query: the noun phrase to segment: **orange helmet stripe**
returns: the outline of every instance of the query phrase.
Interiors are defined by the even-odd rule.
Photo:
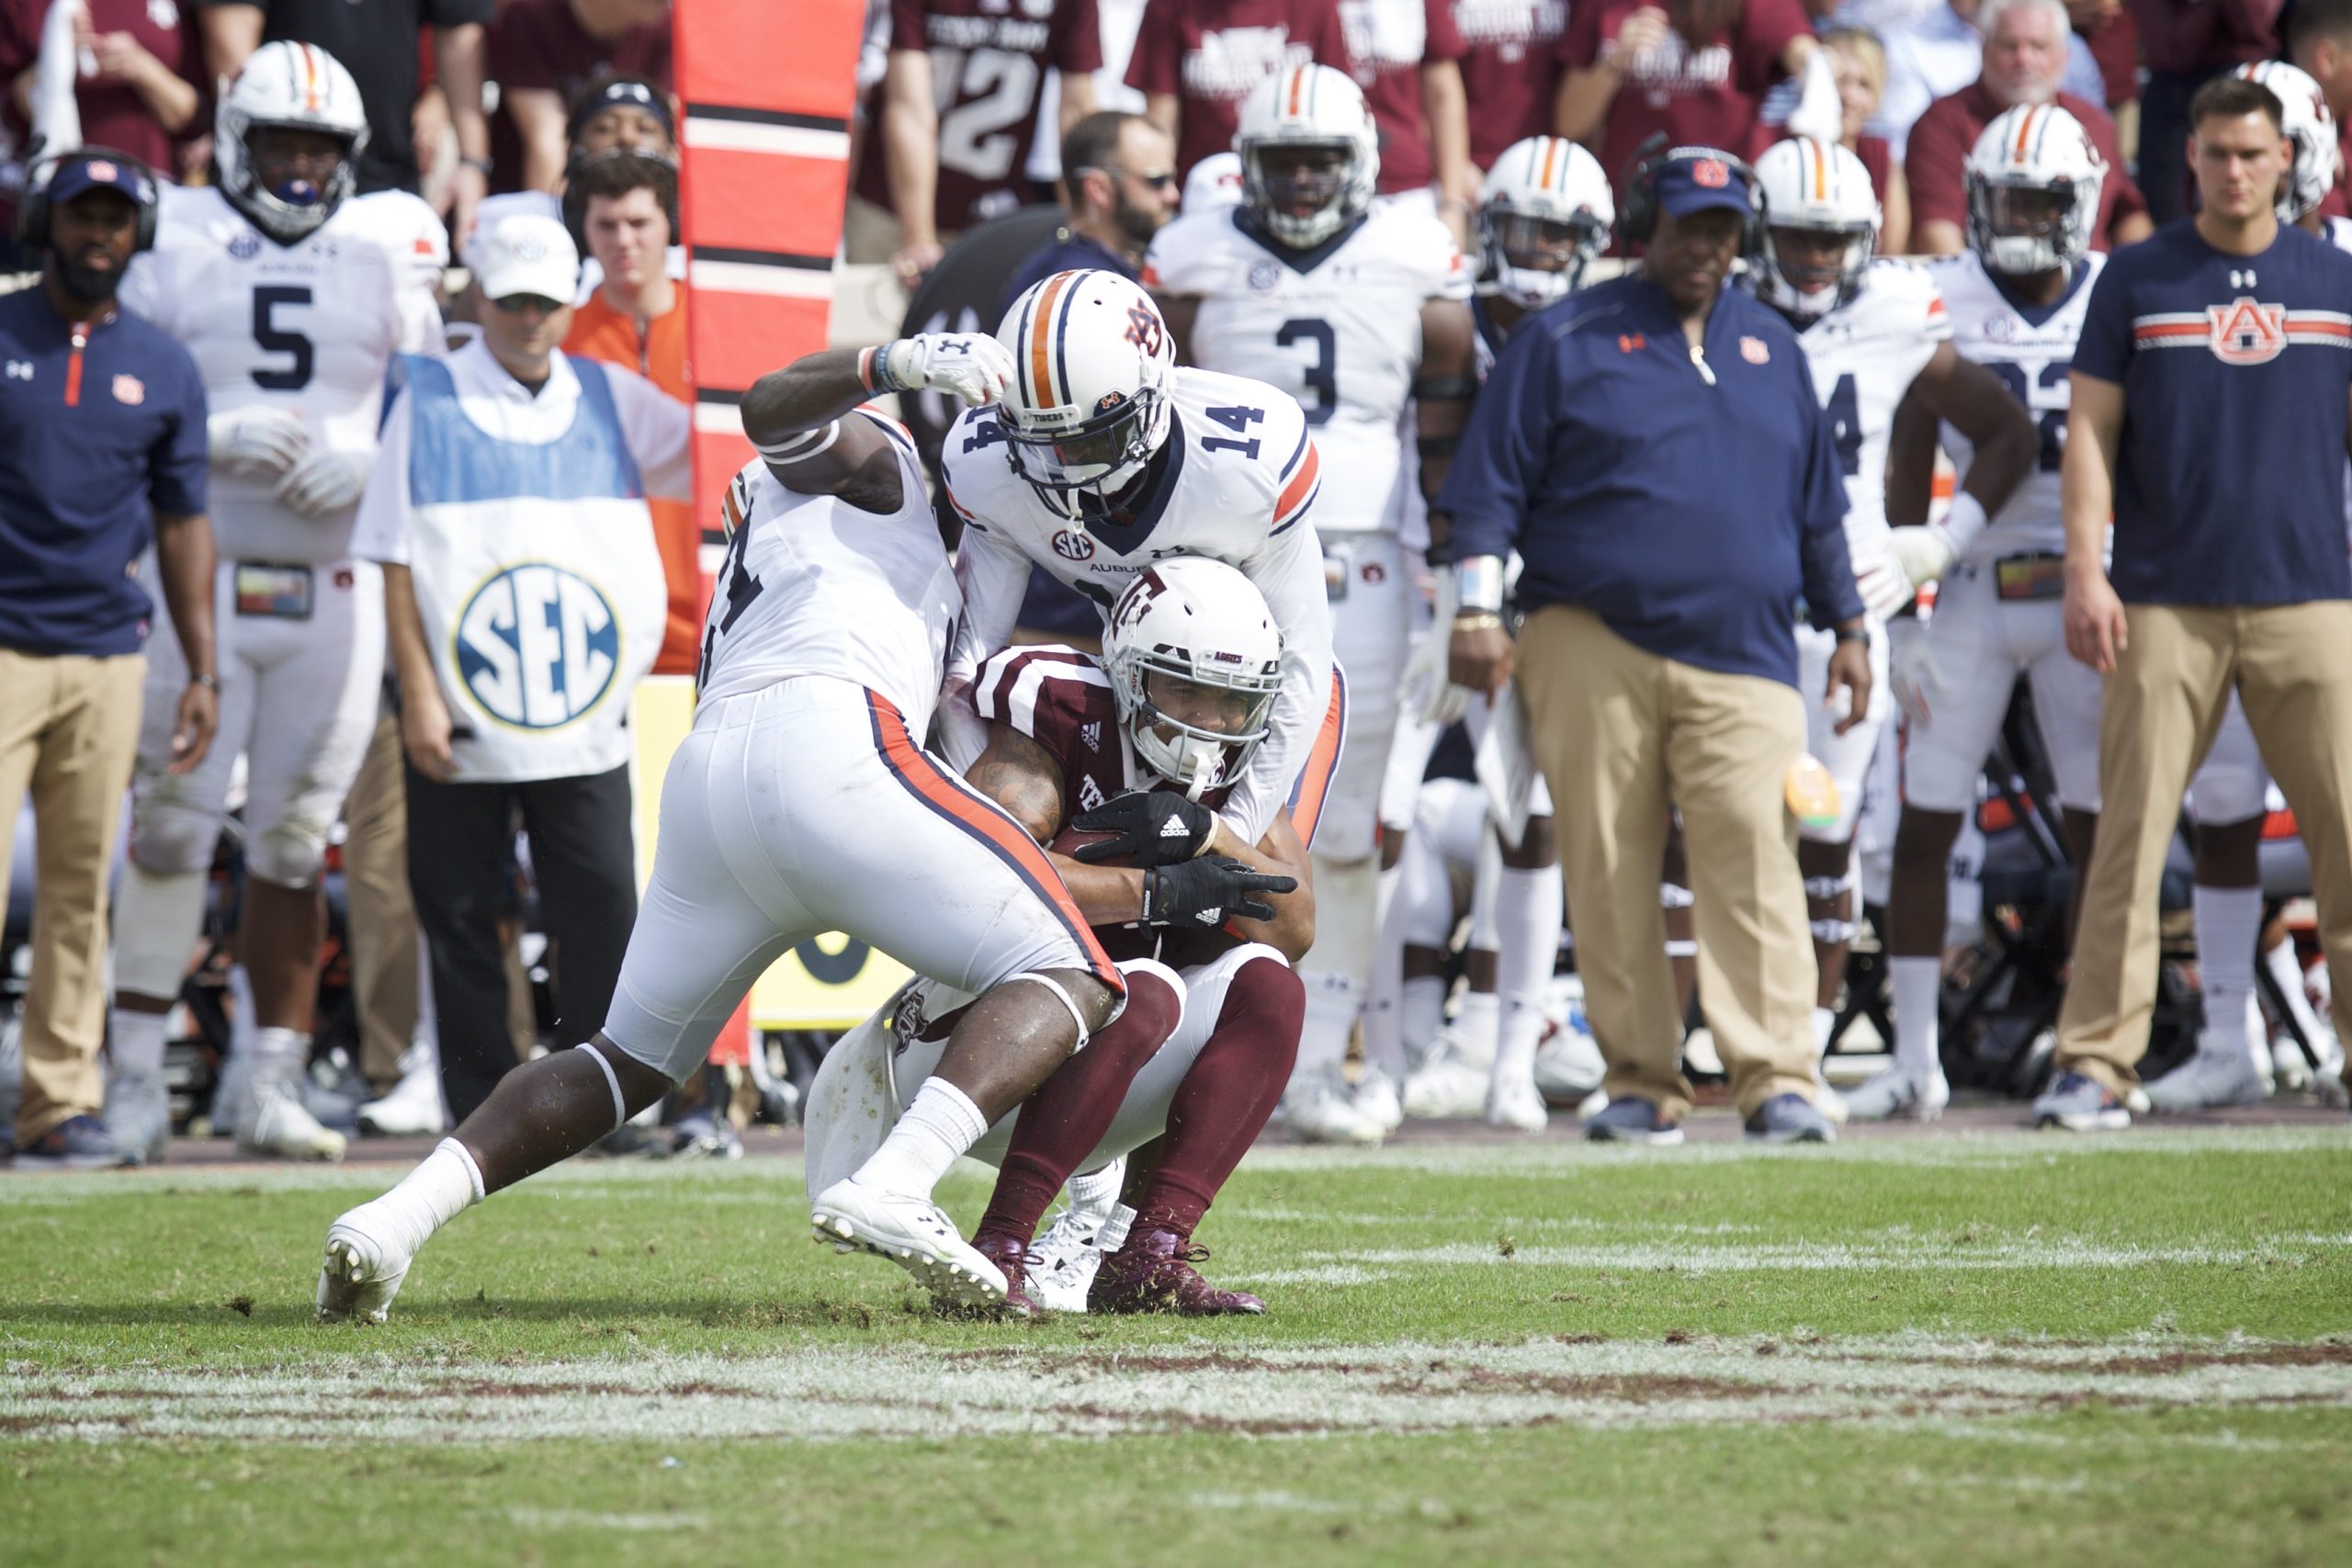
[[[1058,406],[1061,400],[1052,388],[1050,374],[1053,321],[1061,298],[1075,275],[1066,271],[1048,278],[1038,299],[1030,327],[1028,344],[1032,389],[1040,408]]]
[[[1557,139],[1546,138],[1544,144],[1544,160],[1538,185],[1548,189],[1552,184],[1555,169],[1559,153],[1560,143]]]
[[[1817,201],[1828,200],[1827,180],[1828,164],[1823,143],[1816,140],[1806,138],[1804,144],[1811,154],[1815,177],[1815,195]]]
[[[2036,107],[2029,107],[2019,118],[2017,138],[2013,152],[2013,161],[2022,164],[2027,160],[2029,136],[2036,110]]]
[[[1306,67],[1293,67],[1290,78],[1287,114],[1296,116],[1302,112],[1301,98],[1306,77]]]

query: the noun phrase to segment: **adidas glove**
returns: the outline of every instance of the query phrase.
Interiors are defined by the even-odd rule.
[[[978,333],[931,333],[901,338],[868,351],[860,367],[869,386],[878,392],[905,392],[934,388],[953,394],[970,406],[997,402],[1013,379],[1015,368],[1012,354],[992,337]]]
[[[1077,849],[1073,858],[1092,865],[1131,856],[1133,865],[1145,869],[1175,864],[1193,859],[1212,835],[1216,818],[1211,809],[1173,791],[1130,791],[1075,818],[1071,826],[1083,832],[1114,832],[1117,837]]]
[[[1231,917],[1272,920],[1273,908],[1255,896],[1265,893],[1287,894],[1298,886],[1293,876],[1257,873],[1240,861],[1221,856],[1200,858],[1145,873],[1142,923],[1156,926],[1190,926],[1213,930]]]

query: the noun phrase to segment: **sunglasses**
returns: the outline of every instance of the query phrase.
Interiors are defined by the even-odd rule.
[[[535,312],[543,315],[550,315],[564,308],[562,302],[542,296],[526,293],[518,293],[495,299],[492,302],[497,310],[506,314],[514,315]]]
[[[1170,170],[1148,174],[1138,173],[1111,166],[1094,166],[1093,171],[1103,173],[1115,178],[1123,175],[1136,179],[1155,190],[1167,190],[1176,188],[1179,184],[1178,176]]]

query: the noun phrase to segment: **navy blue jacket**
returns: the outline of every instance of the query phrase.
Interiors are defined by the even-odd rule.
[[[1519,325],[1482,389],[1436,509],[1452,514],[1451,557],[1522,555],[1519,598],[1529,609],[1552,602],[1583,606],[1645,651],[1713,671],[1798,682],[1793,622],[1800,597],[1824,628],[1862,615],[1842,527],[1846,501],[1830,425],[1821,411],[1803,349],[1781,317],[1741,291],[1726,288],[1708,318],[1702,345],[1711,386],[1693,358],[1675,308],[1661,288],[1637,274],[1582,289]]]

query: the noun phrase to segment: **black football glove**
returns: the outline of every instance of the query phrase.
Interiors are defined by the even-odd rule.
[[[1209,808],[1171,791],[1131,791],[1076,817],[1071,826],[1083,832],[1114,832],[1117,837],[1075,850],[1075,858],[1089,864],[1102,863],[1131,855],[1133,866],[1145,869],[1175,864],[1196,857],[1214,831],[1216,817]]]
[[[1143,923],[1155,926],[1193,926],[1205,929],[1220,926],[1229,916],[1272,921],[1275,915],[1272,906],[1255,896],[1267,893],[1288,894],[1298,886],[1295,877],[1259,873],[1238,860],[1216,855],[1148,871],[1144,880]]]

